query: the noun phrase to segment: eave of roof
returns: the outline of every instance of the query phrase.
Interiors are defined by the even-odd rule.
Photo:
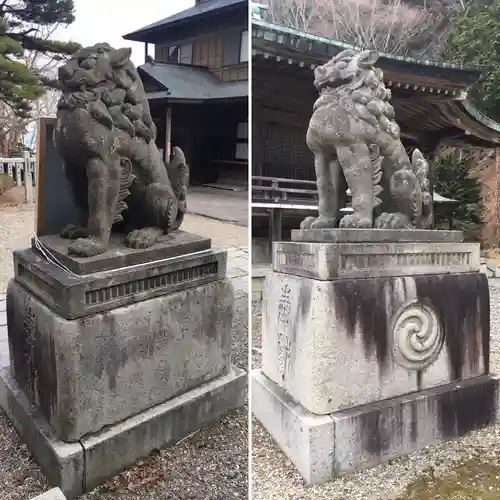
[[[320,59],[329,58],[343,50],[349,49],[358,50],[363,50],[363,48],[350,45],[327,37],[316,35],[292,28],[253,18],[252,23],[253,44],[256,53],[259,53],[259,41],[261,40],[275,45],[297,50],[299,40],[306,42],[305,47],[301,47],[301,51],[309,52],[312,56],[316,56]],[[470,83],[477,80],[486,67],[474,65],[465,65],[451,62],[424,60],[390,54],[380,53],[380,64],[394,67],[395,65],[407,67],[409,71],[426,68],[428,72],[446,71],[458,79],[466,79]]]
[[[224,99],[248,98],[248,81],[236,82],[222,82],[212,75],[208,70],[192,66],[167,63],[156,63],[147,62],[138,68],[139,72],[143,72],[155,80],[165,90],[147,93],[148,100],[166,99],[172,101],[202,101]]]
[[[201,18],[199,17],[207,16],[242,6],[248,2],[248,0],[213,0],[208,2],[204,2],[144,27],[123,36],[124,40],[128,40],[142,42],[147,42],[149,36],[160,31],[178,24],[189,22]]]
[[[439,111],[439,125],[433,133],[452,133],[452,136],[444,136],[444,142],[458,146],[498,147],[500,143],[500,125],[479,111],[467,98],[467,91],[471,84],[475,83],[484,69],[477,66],[467,66],[444,62],[422,61],[385,54],[381,54],[378,65],[384,72],[385,83],[393,92],[393,100],[407,100],[413,108],[418,103],[423,110],[427,105],[428,113],[421,123],[428,123],[430,130],[433,126],[431,120],[436,118],[434,111]],[[313,69],[346,48],[360,49],[328,38],[310,34],[282,26],[253,19],[253,51],[254,61],[274,61],[281,65],[280,71],[284,71],[286,66],[300,68],[302,72]],[[299,40],[307,42],[299,45]],[[399,109],[396,116],[401,116]],[[405,127],[402,122],[402,133]]]

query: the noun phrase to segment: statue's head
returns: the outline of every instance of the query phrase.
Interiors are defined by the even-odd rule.
[[[382,70],[373,67],[379,57],[378,52],[370,50],[364,51],[359,51],[352,49],[348,49],[343,51],[322,66],[318,66],[314,72],[315,79],[314,84],[316,88],[320,93],[325,87],[333,88],[347,86],[358,88],[365,83],[369,84],[370,79],[374,83],[382,81]]]
[[[70,91],[74,91],[84,89],[90,89],[96,86],[110,82],[115,80],[117,75],[123,74],[128,69],[133,66],[130,59],[132,51],[130,48],[125,48],[115,49],[106,43],[100,43],[95,45],[78,50],[68,62],[59,68],[58,78],[63,88]]]

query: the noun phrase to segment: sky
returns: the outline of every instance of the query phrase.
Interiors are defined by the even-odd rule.
[[[122,36],[136,30],[193,6],[195,0],[139,0],[135,1],[127,0],[74,0],[76,21],[66,28],[59,28],[54,34],[52,38],[68,41],[74,41],[86,46],[105,41],[116,48],[129,47],[133,48],[132,59],[136,65],[144,64],[144,44],[123,40]],[[149,46],[149,53],[153,55],[153,47]]]

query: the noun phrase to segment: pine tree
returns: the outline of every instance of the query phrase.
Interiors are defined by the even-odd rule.
[[[457,201],[457,203],[441,207],[446,213],[436,213],[436,223],[444,222],[447,218],[451,218],[455,229],[459,229],[469,234],[475,233],[482,223],[481,187],[476,177],[470,173],[475,162],[473,152],[456,148],[446,148],[440,152],[436,160],[434,170],[435,181],[434,188],[441,195]]]
[[[445,60],[451,60],[469,64],[484,66],[486,70],[478,84],[472,90],[470,97],[483,112],[495,119],[500,119],[500,66],[498,62],[500,58],[500,0],[467,1],[466,8],[458,13],[445,48],[444,56]]]
[[[41,28],[55,26],[59,24],[68,25],[74,21],[74,4],[72,0],[3,0],[0,3],[0,100],[10,106],[19,117],[26,117],[30,111],[30,103],[43,95],[45,83],[42,76],[38,74],[35,69],[26,67],[21,58],[25,51],[35,51],[53,58],[60,58],[73,53],[80,46],[72,42],[65,42],[45,39],[39,36]]]

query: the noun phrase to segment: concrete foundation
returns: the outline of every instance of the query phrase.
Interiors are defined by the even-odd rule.
[[[293,232],[291,242],[276,242],[273,246],[273,272],[268,277],[264,288],[262,330],[262,371],[253,373],[252,410],[278,444],[295,464],[308,483],[324,482],[337,474],[371,466],[496,422],[498,414],[498,377],[489,374],[490,336],[490,305],[487,277],[480,272],[479,245],[462,243],[460,232],[375,230],[306,230]]]
[[[430,445],[461,436],[473,430],[497,423],[499,419],[498,396],[499,378],[493,375],[480,377],[344,410],[325,415],[314,415],[295,402],[283,389],[257,370],[252,373],[252,411],[287,456],[295,465],[308,484],[318,484],[330,480],[336,475],[374,466],[399,456],[406,455]]]
[[[28,249],[14,253],[16,274],[7,291],[7,325],[10,360],[8,368],[0,370],[0,404],[53,486],[59,486],[70,499],[90,490],[154,450],[177,441],[243,404],[248,374],[231,366],[231,350],[234,290],[226,275],[226,252],[210,249],[210,240],[180,232],[173,234],[143,254],[139,250],[122,251],[117,247],[93,259],[79,259],[68,256],[64,259],[68,267],[93,274],[70,273],[45,258],[42,251]],[[69,243],[54,236],[44,238],[45,247],[50,246],[52,255],[63,252]]]
[[[59,440],[37,408],[29,403],[25,395],[12,376],[8,368],[0,370],[0,404],[43,471],[51,485],[58,485],[66,496],[70,500],[92,489],[153,451],[169,444],[174,444],[194,431],[217,421],[227,412],[244,404],[247,373],[235,367],[226,374],[157,406],[73,443],[66,443]]]

